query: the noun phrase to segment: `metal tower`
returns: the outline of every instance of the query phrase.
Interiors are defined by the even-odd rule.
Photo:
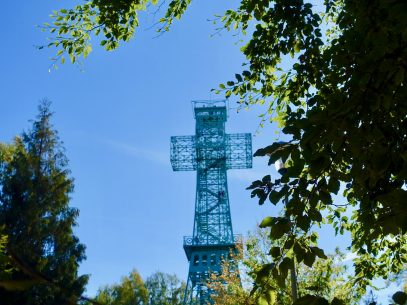
[[[189,264],[189,271],[184,301],[184,305],[191,304],[197,304],[202,305],[211,303],[210,292],[206,285],[210,272],[220,272],[222,259],[228,259],[230,253],[236,249],[236,244],[241,241],[240,235],[233,235],[228,192],[226,170],[231,169],[238,169],[251,168],[252,162],[251,134],[225,134],[225,123],[227,119],[226,101],[193,101],[194,111],[194,117],[196,121],[196,136],[181,136],[171,137],[171,163],[174,171],[186,171],[197,170],[196,198],[193,235],[184,237],[184,248]]]

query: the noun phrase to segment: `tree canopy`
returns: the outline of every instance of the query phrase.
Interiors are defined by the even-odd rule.
[[[250,294],[251,287],[257,283],[263,275],[258,271],[263,269],[265,265],[273,263],[273,259],[267,253],[268,249],[278,246],[278,241],[269,240],[269,230],[257,230],[254,232],[250,232],[245,242],[246,246],[240,254],[235,257],[241,266],[240,273],[235,269],[230,269],[228,261],[223,261],[221,274],[212,273],[209,287],[214,291],[213,298],[215,305],[235,305],[276,304],[287,305],[292,304],[292,291],[291,278],[284,279],[283,286],[275,279],[269,278],[267,285]],[[328,255],[326,259],[317,259],[311,269],[303,263],[296,264],[296,285],[299,297],[310,296],[317,298],[324,298],[331,303],[340,300],[343,304],[354,305],[360,304],[361,295],[352,283],[352,273],[343,261],[345,256],[337,249],[334,254]]]
[[[183,300],[185,287],[185,283],[180,281],[177,276],[160,272],[155,272],[146,279],[145,284],[149,292],[149,296],[148,305],[177,305],[182,304]]]
[[[246,57],[243,70],[238,72],[233,80],[220,85],[217,91],[227,97],[236,96],[243,107],[258,104],[265,106],[264,120],[269,119],[279,124],[286,141],[274,143],[256,152],[254,156],[268,156],[270,165],[281,158],[286,170],[279,179],[272,180],[270,175],[255,181],[249,188],[262,205],[267,201],[281,210],[280,217],[267,217],[260,226],[271,228],[270,238],[282,241],[272,252],[275,264],[268,266],[267,273],[275,277],[285,277],[295,261],[312,266],[318,257],[322,258],[326,256],[317,245],[317,235],[312,231],[315,226],[330,223],[339,235],[349,231],[352,239],[351,249],[358,255],[354,262],[356,273],[355,282],[362,292],[374,277],[385,277],[403,270],[407,261],[407,210],[406,206],[407,152],[407,91],[406,87],[407,47],[407,2],[402,0],[363,0],[359,1],[341,0],[310,1],[296,0],[241,0],[238,7],[229,9],[217,20],[224,29],[244,33],[248,40],[241,50]],[[146,8],[148,0],[122,1],[90,0],[72,9],[63,9],[54,13],[54,23],[45,25],[55,35],[48,46],[58,47],[58,61],[68,52],[73,63],[78,55],[89,55],[91,34],[104,36],[99,43],[108,50],[118,47],[120,41],[129,41],[138,25],[137,12]],[[171,0],[161,21],[160,31],[168,30],[174,19],[179,19],[190,4],[191,0]],[[336,194],[342,194],[342,201],[334,200]]]
[[[108,285],[99,289],[96,300],[102,304],[109,305],[178,305],[182,304],[182,299],[185,287],[185,283],[182,283],[176,276],[160,272],[156,272],[150,276],[144,281],[136,270],[132,270],[128,276],[124,276],[118,284]]]
[[[120,305],[142,305],[147,303],[148,299],[148,291],[141,277],[137,271],[133,269],[129,275],[122,278],[120,283],[113,285],[104,287],[99,290],[96,300],[103,304]]]
[[[0,270],[0,301],[5,304],[74,304],[81,299],[87,280],[87,276],[78,276],[79,263],[85,258],[84,247],[73,233],[78,210],[69,206],[70,195],[74,189],[73,180],[67,167],[67,160],[61,143],[56,132],[51,125],[51,114],[48,101],[40,104],[38,117],[33,123],[32,129],[16,138],[12,145],[1,145],[0,152],[0,266],[9,266],[10,271]]]

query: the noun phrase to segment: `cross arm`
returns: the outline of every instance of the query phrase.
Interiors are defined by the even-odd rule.
[[[252,139],[250,133],[241,133],[237,134],[226,134],[226,165],[227,169],[241,169],[252,168]]]
[[[171,136],[171,142],[170,146],[171,154],[170,158],[173,170],[176,171],[191,171],[196,170],[197,166],[196,157],[196,145],[195,136]]]

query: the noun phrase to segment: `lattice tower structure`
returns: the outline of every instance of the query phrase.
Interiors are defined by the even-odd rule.
[[[226,173],[228,169],[243,169],[252,167],[252,157],[251,134],[247,133],[239,134],[225,134],[225,123],[227,119],[226,101],[198,101],[193,102],[196,125],[196,134],[192,136],[181,136],[171,137],[171,163],[174,171],[197,171],[196,197],[193,235],[184,237],[184,248],[189,264],[189,270],[184,300],[184,304],[211,304],[211,298],[207,283],[211,272],[221,273],[223,259],[230,259],[230,254],[236,251],[237,244],[241,242],[241,236],[233,234]],[[232,262],[228,265],[237,269],[236,263]]]

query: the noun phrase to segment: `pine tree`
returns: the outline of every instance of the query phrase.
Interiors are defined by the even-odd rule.
[[[21,291],[6,290],[0,287],[0,304],[15,304],[22,305],[27,304],[48,305],[75,304],[79,299],[87,282],[87,276],[78,276],[77,272],[79,264],[85,257],[85,248],[73,233],[73,227],[78,214],[78,210],[69,206],[70,196],[74,188],[73,180],[70,176],[67,159],[57,133],[50,122],[52,115],[49,101],[43,101],[39,107],[39,113],[31,129],[15,139],[12,157],[7,161],[1,159],[0,174],[0,226],[4,226],[4,233],[8,238],[6,251],[16,266],[11,276],[16,281],[27,280],[30,284]]]

